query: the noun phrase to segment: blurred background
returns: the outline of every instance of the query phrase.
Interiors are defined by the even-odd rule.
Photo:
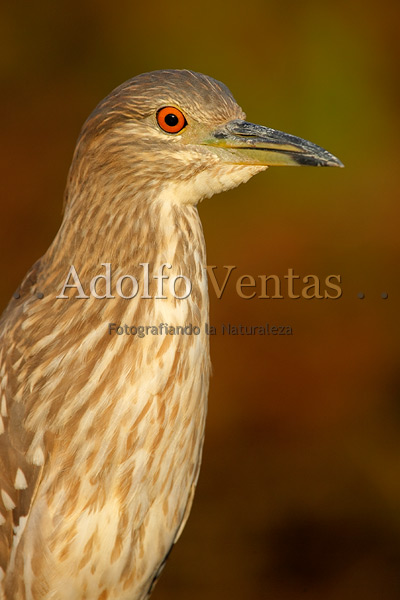
[[[63,191],[71,156],[82,123],[100,99],[121,82],[141,72],[162,68],[188,68],[211,75],[227,84],[250,120],[304,137],[327,148],[345,163],[346,169],[270,169],[243,186],[204,202],[200,207],[211,266],[238,265],[237,273],[285,275],[290,267],[300,276],[341,274],[343,295],[339,300],[243,300],[230,285],[220,301],[211,290],[211,324],[290,325],[293,337],[216,336],[211,339],[213,374],[203,466],[192,515],[154,593],[155,600],[205,599],[344,600],[355,598],[397,600],[400,596],[400,394],[398,301],[400,292],[398,266],[400,258],[398,181],[399,111],[399,6],[395,1],[277,2],[249,0],[243,6],[206,1],[199,5],[174,2],[152,3],[59,0],[9,3],[0,10],[2,142],[1,146],[0,293],[3,308],[30,265],[46,250],[60,224]]]

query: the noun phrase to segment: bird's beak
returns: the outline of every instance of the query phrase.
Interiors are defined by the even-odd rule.
[[[324,149],[308,141],[292,135],[266,127],[254,124],[238,119],[229,122],[213,132],[208,138],[204,140],[202,144],[228,150],[233,159],[232,162],[236,164],[245,164],[273,166],[301,166],[305,165],[316,166],[331,166],[340,167],[344,166],[340,160]]]

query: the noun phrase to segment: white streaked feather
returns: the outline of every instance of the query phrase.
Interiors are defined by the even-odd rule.
[[[15,489],[20,490],[26,489],[28,486],[25,475],[24,475],[23,471],[19,468],[17,470],[15,479],[14,484]]]

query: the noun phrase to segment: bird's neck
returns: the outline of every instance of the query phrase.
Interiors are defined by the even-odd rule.
[[[51,425],[62,447],[89,436],[88,432],[94,422],[106,439],[124,439],[124,432],[133,431],[139,411],[148,404],[158,410],[154,399],[171,399],[169,405],[197,420],[193,430],[200,439],[203,431],[209,372],[209,340],[205,325],[208,321],[208,300],[204,242],[201,224],[196,208],[190,204],[180,206],[155,198],[150,203],[134,194],[129,196],[92,198],[92,204],[81,195],[79,204],[67,206],[63,223],[52,245],[40,262],[37,286],[45,295],[40,301],[32,293],[27,310],[29,325],[39,327],[44,344],[32,346],[32,360],[51,368],[58,391],[55,397],[49,390],[40,396],[41,411],[31,411],[27,428],[37,432],[43,414],[51,414]],[[156,298],[158,282],[150,283],[148,298],[143,297],[143,262],[148,264],[150,273],[158,273],[159,265],[166,263],[173,265],[175,274],[182,274],[192,281],[193,287],[188,298],[178,299],[167,293],[165,298]],[[96,298],[89,290],[89,281],[99,273],[104,274],[102,263],[110,263],[112,270],[112,298]],[[72,263],[75,267],[88,298],[76,298],[76,289],[67,289],[65,299],[54,299],[60,292]],[[142,286],[139,293],[133,299],[124,299],[117,294],[115,282],[122,275],[134,276]],[[48,371],[34,371],[33,380],[25,380],[34,402],[36,391],[44,389]],[[99,469],[115,460],[122,460],[111,445],[113,457],[102,462]],[[81,444],[79,449],[74,447],[74,455],[81,451],[81,460],[86,461],[86,446]],[[130,327],[127,335],[118,334],[111,324],[121,328]],[[166,324],[179,331],[172,334]],[[89,406],[88,416],[80,417]],[[144,336],[140,336],[139,327],[144,328]],[[182,417],[182,423],[190,420]]]
[[[150,287],[148,294],[154,297],[157,293],[159,282],[152,279],[151,274],[158,274],[162,264],[172,265],[164,268],[164,274],[171,278],[183,275],[192,283],[191,301],[197,304],[206,304],[202,298],[208,294],[204,269],[206,262],[204,237],[197,209],[193,204],[178,204],[165,197],[160,198],[153,194],[137,193],[132,186],[113,194],[103,188],[97,198],[93,191],[90,196],[75,198],[67,205],[63,222],[55,240],[42,260],[44,277],[60,289],[65,281],[72,264],[86,293],[93,277],[105,274],[105,264],[109,265],[114,281],[127,274],[143,284],[145,264],[150,274]],[[181,295],[186,284],[183,278],[176,285],[177,295]],[[168,281],[164,287],[168,290]]]

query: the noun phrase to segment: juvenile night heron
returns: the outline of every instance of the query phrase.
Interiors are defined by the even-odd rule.
[[[205,244],[196,205],[203,198],[239,185],[270,165],[342,166],[339,160],[320,147],[296,137],[250,123],[223,83],[191,71],[166,70],[143,74],[121,85],[99,104],[84,125],[77,144],[66,187],[64,219],[52,245],[28,273],[6,309],[1,320],[0,519],[0,557],[3,598],[18,600],[142,600],[148,597],[172,545],[176,542],[188,517],[199,472],[205,420],[210,367],[209,348],[203,325],[208,322]],[[160,294],[159,281],[144,282],[144,264],[152,268],[171,264],[175,274],[184,274],[192,283],[191,293],[182,300],[179,283],[176,294]],[[166,330],[141,337],[110,331],[110,323],[120,326],[191,325],[200,329],[199,335],[167,335]],[[108,264],[120,293],[108,288],[105,279],[91,280]],[[132,292],[135,277],[142,287],[137,295]]]

